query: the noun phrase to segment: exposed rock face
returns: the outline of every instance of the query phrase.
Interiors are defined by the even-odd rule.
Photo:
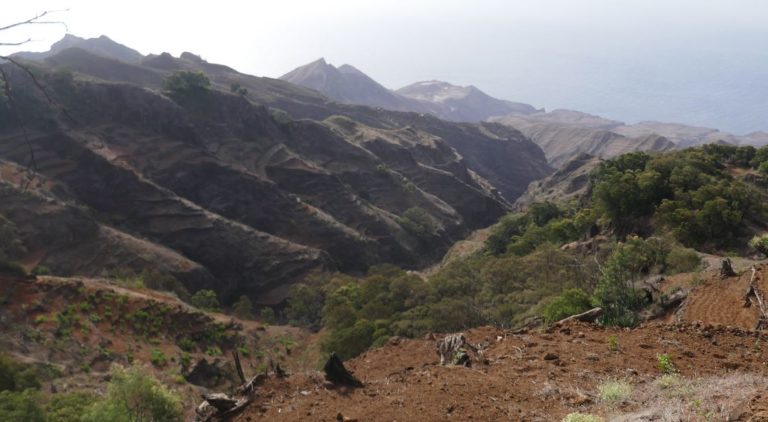
[[[536,202],[557,201],[567,202],[573,200],[579,201],[588,198],[591,189],[589,176],[591,171],[601,163],[602,159],[586,154],[582,154],[567,163],[554,173],[545,178],[531,183],[525,193],[518,198],[514,205],[515,209],[524,209]]]
[[[246,293],[258,303],[275,303],[285,298],[289,285],[312,272],[334,269],[361,273],[374,263],[387,262],[414,269],[437,261],[452,243],[500,218],[529,182],[550,172],[541,150],[515,130],[493,124],[453,124],[429,116],[333,103],[311,91],[284,82],[240,74],[229,67],[207,63],[193,54],[152,56],[136,64],[95,55],[81,49],[69,49],[48,58],[39,68],[40,77],[56,104],[47,103],[23,73],[9,70],[28,124],[29,143],[11,118],[0,127],[0,158],[17,168],[28,164],[30,147],[34,150],[39,175],[34,184],[39,193],[66,210],[81,210],[73,228],[84,232],[70,237],[93,239],[90,243],[75,240],[64,249],[35,240],[32,230],[23,240],[46,246],[34,261],[68,274],[96,274],[105,267],[158,265],[184,282],[190,290],[213,287],[226,302]],[[178,69],[206,71],[214,88],[200,104],[178,104],[157,91],[165,76]],[[401,220],[408,210],[422,210],[434,224],[430,233],[411,233]],[[76,76],[73,81],[47,71],[47,66],[70,66],[77,72],[110,82]],[[0,211],[24,222],[15,200]],[[238,83],[249,90],[246,97],[229,94],[229,84]],[[304,119],[298,121],[253,102],[279,108]],[[22,177],[4,179],[9,189],[20,189]],[[173,256],[173,265],[160,266],[161,256]],[[90,261],[90,252],[101,258]]]

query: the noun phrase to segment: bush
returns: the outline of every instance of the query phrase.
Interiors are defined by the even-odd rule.
[[[164,84],[164,89],[166,94],[171,97],[174,101],[188,103],[195,102],[199,102],[205,99],[209,93],[211,83],[207,76],[201,72],[177,71],[165,79]]]
[[[253,312],[253,308],[252,303],[248,297],[242,294],[238,299],[233,305],[232,310],[233,315],[240,319],[246,320],[250,320],[254,318]]]
[[[610,352],[616,352],[620,350],[619,341],[618,342],[618,337],[614,335],[607,337],[607,339],[608,347]]]
[[[260,313],[260,317],[264,323],[269,324],[274,324],[276,320],[276,318],[275,313],[273,309],[269,307],[265,307],[261,309]]]
[[[40,399],[37,392],[33,390],[27,390],[22,392],[4,391],[0,391],[0,420],[4,422],[46,422],[46,417],[44,411],[39,405]]]
[[[135,367],[127,370],[116,366],[113,371],[106,398],[97,402],[83,414],[82,422],[100,422],[104,421],[121,422],[148,421],[165,421],[170,422],[183,420],[183,411],[180,398],[141,368]]]
[[[198,308],[202,310],[213,312],[220,312],[221,310],[220,304],[218,298],[216,294],[213,290],[208,290],[204,289],[198,291],[191,297],[190,302],[191,305]]]
[[[757,235],[752,238],[749,242],[749,246],[756,250],[764,255],[768,255],[768,234],[763,234],[761,235]]]
[[[22,391],[28,389],[39,389],[41,384],[37,373],[34,367],[17,362],[7,355],[0,353],[0,391]]]
[[[566,416],[561,422],[603,422],[603,418],[595,415],[589,414],[584,414],[576,412],[575,413],[571,413]]]
[[[330,331],[322,343],[322,347],[325,352],[336,352],[342,360],[349,359],[358,355],[370,347],[373,341],[374,325],[366,320],[359,320],[351,327]]]
[[[658,369],[664,374],[673,374],[678,371],[673,363],[670,355],[666,353],[657,355]]]
[[[575,315],[586,311],[592,308],[589,295],[581,289],[567,289],[545,306],[543,313],[545,321],[549,323],[555,322],[572,315]]]
[[[673,247],[669,252],[665,258],[667,274],[674,274],[694,271],[700,266],[701,258],[695,250],[682,247]]]
[[[632,387],[627,381],[609,381],[601,383],[598,387],[599,395],[602,402],[611,406],[622,402],[626,400],[630,397],[632,391]]]
[[[152,349],[150,357],[151,364],[157,367],[162,367],[166,365],[167,363],[167,358],[162,351],[157,349]]]
[[[417,207],[407,209],[398,221],[401,226],[407,231],[419,239],[427,239],[434,235],[437,230],[437,225],[432,216],[428,212],[421,208]]]
[[[96,401],[96,397],[92,394],[84,392],[71,392],[67,393],[62,393],[54,394],[46,406],[47,417],[49,421],[62,422],[80,422],[82,416],[92,404]]]

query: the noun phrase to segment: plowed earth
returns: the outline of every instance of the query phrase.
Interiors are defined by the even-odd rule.
[[[613,419],[628,415],[624,420],[682,420],[676,416],[665,418],[664,400],[676,400],[677,387],[671,389],[661,384],[657,355],[668,353],[679,374],[674,377],[685,399],[699,407],[683,420],[706,420],[706,414],[717,420],[768,420],[765,401],[768,396],[768,334],[727,327],[696,324],[651,324],[632,330],[603,328],[590,324],[574,323],[546,331],[512,334],[493,328],[477,328],[466,333],[470,342],[485,345],[482,356],[470,368],[439,365],[433,340],[394,339],[386,346],[372,350],[345,363],[366,385],[362,389],[335,388],[324,381],[320,373],[297,374],[282,380],[273,379],[259,389],[254,402],[237,420],[334,421],[338,420],[377,421],[503,420],[554,421],[574,412],[593,413]],[[599,385],[609,380],[624,380],[632,386],[634,393],[627,399],[612,405],[602,402],[598,393]],[[734,391],[715,391],[727,381]]]

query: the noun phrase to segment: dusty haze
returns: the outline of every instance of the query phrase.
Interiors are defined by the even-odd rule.
[[[194,51],[210,61],[229,64],[244,72],[275,77],[321,56],[336,64],[351,63],[392,89],[420,80],[439,79],[462,85],[474,84],[494,96],[550,108],[571,108],[625,121],[657,120],[715,127],[740,134],[768,128],[768,26],[768,6],[757,0],[721,0],[631,1],[602,0],[472,1],[329,1],[289,0],[278,2],[219,1],[214,3],[133,1],[123,8],[115,8],[113,3],[75,0],[67,1],[16,1],[3,6],[2,22],[10,22],[47,9],[70,8],[58,16],[68,22],[70,33],[87,38],[103,34],[145,53]],[[37,27],[32,35],[37,41],[24,49],[44,50],[66,32],[60,27]]]

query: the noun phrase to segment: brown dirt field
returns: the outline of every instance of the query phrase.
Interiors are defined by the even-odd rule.
[[[317,372],[298,373],[285,380],[271,380],[260,389],[253,404],[235,420],[335,421],[340,413],[342,420],[372,421],[505,420],[554,421],[576,411],[611,416],[643,411],[657,402],[658,397],[644,393],[613,408],[601,403],[597,395],[598,385],[605,380],[626,380],[638,391],[656,391],[659,374],[657,355],[668,352],[682,379],[715,378],[745,374],[755,378],[745,400],[728,406],[745,409],[744,414],[757,415],[762,402],[757,395],[768,396],[768,346],[758,347],[768,339],[768,335],[734,328],[676,324],[670,325],[656,323],[631,330],[603,328],[588,324],[575,323],[547,332],[510,334],[494,328],[474,329],[466,333],[472,343],[487,343],[484,353],[487,363],[475,363],[472,368],[439,366],[433,341],[399,339],[383,347],[373,350],[345,363],[365,384],[364,388],[352,390],[331,388]],[[608,338],[616,336],[620,350],[609,350]],[[716,410],[725,415],[726,406],[720,403]],[[557,354],[555,359],[544,358],[550,353]],[[714,405],[714,399],[701,406]]]
[[[749,329],[754,328],[758,320],[759,312],[756,307],[745,307],[745,295],[752,274],[751,270],[746,270],[739,276],[722,279],[719,275],[713,274],[702,284],[692,289],[677,317],[685,321],[698,321],[708,324],[718,324],[729,325]],[[764,297],[768,293],[768,268],[762,265],[757,267],[756,278],[756,285]]]

